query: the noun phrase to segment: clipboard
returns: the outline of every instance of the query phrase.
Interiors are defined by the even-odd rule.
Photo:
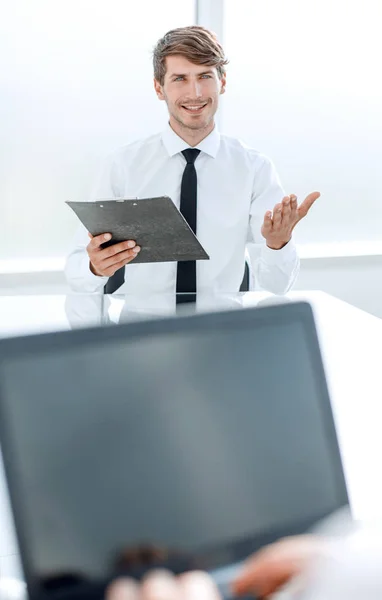
[[[104,233],[112,233],[112,239],[101,246],[106,247],[122,241],[133,240],[142,248],[132,263],[146,263],[180,261],[209,260],[209,256],[202,246],[184,218],[171,199],[167,195],[153,198],[106,200],[100,200],[93,202],[66,202],[75,213],[88,231],[94,236]]]

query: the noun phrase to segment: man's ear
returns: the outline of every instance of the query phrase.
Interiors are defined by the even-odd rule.
[[[159,81],[154,78],[154,88],[158,98],[161,100],[164,100],[165,98],[163,92],[162,86]]]
[[[220,84],[221,82],[220,94],[224,94],[226,90],[226,77],[225,75],[221,77]]]

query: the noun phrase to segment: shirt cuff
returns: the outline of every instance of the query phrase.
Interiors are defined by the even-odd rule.
[[[83,262],[81,266],[81,271],[84,277],[89,284],[92,284],[92,287],[101,289],[107,282],[109,278],[102,276],[98,276],[93,273],[90,268],[89,259],[87,255],[83,257]]]
[[[273,249],[269,248],[266,244],[263,245],[261,254],[264,261],[268,264],[276,265],[281,264],[288,262],[292,262],[297,259],[297,252],[296,247],[292,238],[283,248],[279,249]]]

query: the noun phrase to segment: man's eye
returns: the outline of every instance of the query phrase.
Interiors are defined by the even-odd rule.
[[[180,81],[184,79],[184,78],[180,76],[180,77],[175,78],[174,82],[175,81]]]
[[[211,75],[206,74],[201,76],[203,77],[201,78],[211,78]]]

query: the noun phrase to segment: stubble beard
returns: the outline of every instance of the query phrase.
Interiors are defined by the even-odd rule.
[[[211,114],[210,114],[208,118],[194,124],[185,122],[181,116],[181,108],[175,105],[177,110],[171,111],[168,100],[166,99],[167,107],[170,115],[180,126],[183,130],[195,132],[196,131],[202,131],[208,128],[213,120],[216,112],[216,110]]]

